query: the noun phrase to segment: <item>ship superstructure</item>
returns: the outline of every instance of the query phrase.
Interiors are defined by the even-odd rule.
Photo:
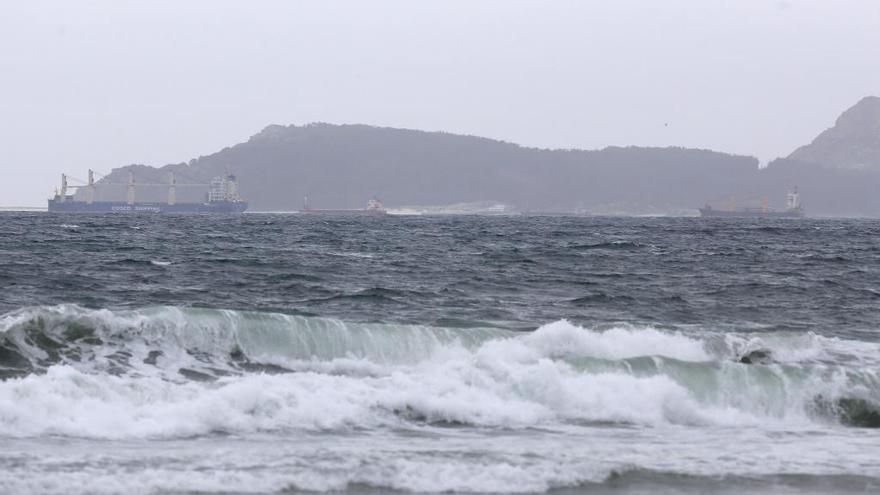
[[[52,199],[48,199],[48,211],[53,212],[109,213],[241,213],[247,209],[248,205],[239,195],[236,176],[230,173],[213,178],[209,184],[199,184],[195,183],[179,184],[173,171],[169,173],[169,179],[167,184],[146,183],[142,184],[136,183],[134,173],[129,171],[127,184],[96,183],[94,179],[94,171],[88,170],[88,184],[81,186],[70,186],[67,174],[62,174],[60,188]],[[96,201],[96,189],[106,185],[124,185],[126,189],[125,201]],[[141,187],[167,187],[167,200],[163,202],[140,202],[136,200],[137,190]],[[189,187],[208,187],[204,202],[177,202],[177,189],[184,186]],[[84,199],[78,198],[76,194],[69,194],[69,189],[85,189]]]
[[[699,210],[702,217],[752,218],[803,218],[805,214],[800,201],[800,196],[797,187],[789,191],[786,197],[786,209],[781,211],[769,208],[767,200],[761,207],[745,207],[739,208],[732,206],[727,209],[715,208],[708,204]]]

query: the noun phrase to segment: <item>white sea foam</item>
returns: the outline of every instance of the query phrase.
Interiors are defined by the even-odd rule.
[[[561,420],[622,421],[654,424],[668,421],[689,423],[706,421],[685,390],[664,377],[638,378],[618,374],[582,375],[545,361],[507,369],[451,360],[443,363],[396,370],[387,375],[376,377],[319,374],[310,372],[276,375],[255,374],[221,379],[217,383],[173,382],[156,377],[122,377],[86,374],[68,366],[51,367],[45,375],[33,375],[0,383],[0,435],[18,437],[61,435],[95,438],[173,438],[221,432],[244,433],[260,431],[315,430],[345,430],[355,428],[402,427],[423,421],[430,423],[458,423],[482,426],[520,427],[553,424]]]
[[[622,359],[641,356],[663,356],[688,361],[709,361],[713,358],[707,353],[701,340],[676,333],[662,332],[652,328],[613,328],[600,332],[593,331],[576,326],[564,320],[545,325],[524,338],[528,343],[548,357],[579,355],[610,359]]]
[[[877,370],[822,364],[799,365],[797,361],[753,367],[709,350],[708,342],[692,336],[648,328],[614,328],[597,332],[559,320],[527,334],[488,329],[444,329],[407,325],[349,324],[334,320],[259,313],[157,307],[133,311],[86,310],[68,305],[17,312],[0,317],[0,334],[37,363],[63,351],[41,347],[30,337],[37,327],[51,339],[71,338],[75,358],[59,359],[44,372],[0,382],[0,436],[27,437],[54,435],[94,438],[180,438],[221,432],[250,433],[265,431],[340,431],[381,428],[420,428],[425,425],[448,424],[511,428],[565,428],[571,425],[609,422],[645,425],[712,425],[811,424],[816,398],[854,397],[876,401],[879,396]],[[240,370],[233,361],[239,349],[252,364],[273,364],[296,372],[270,375]],[[843,343],[808,335],[803,348],[839,352]],[[85,329],[101,343],[92,345],[65,334]],[[203,383],[185,378],[194,371],[221,378]],[[730,338],[728,353],[739,352],[740,341]],[[781,348],[784,343],[763,341],[760,347]],[[864,351],[855,343],[848,343],[848,352]]]
[[[209,493],[385,492],[393,489],[410,492],[531,493],[570,488],[576,494],[625,488],[630,471],[643,480],[659,475],[660,484],[674,489],[684,475],[690,487],[703,481],[702,492],[744,493],[808,493],[815,482],[816,493],[848,491],[866,493],[875,480],[859,491],[859,476],[878,477],[876,457],[877,432],[835,428],[805,430],[762,428],[683,428],[675,426],[644,428],[598,426],[560,432],[429,428],[421,431],[299,432],[204,437],[154,442],[138,440],[113,441],[89,439],[5,439],[0,454],[0,493],[90,494]],[[774,486],[780,472],[788,477],[809,476],[796,488]],[[769,475],[762,490],[755,490],[755,482]],[[842,484],[834,485],[834,477],[842,475]],[[603,488],[591,484],[609,482]],[[815,448],[820,438],[823,448]]]
[[[623,373],[581,374],[562,362],[542,358],[534,361],[507,360],[481,350],[476,355],[463,352],[458,356],[412,366],[396,366],[373,375],[355,374],[330,375],[311,371],[276,375],[252,374],[223,378],[213,383],[186,381],[173,382],[159,377],[138,377],[83,373],[69,366],[54,366],[45,374],[0,382],[0,436],[23,437],[54,435],[95,438],[180,438],[220,432],[237,433],[301,430],[316,431],[413,427],[422,424],[461,424],[507,428],[540,427],[552,428],[575,422],[619,422],[649,425],[761,424],[782,421],[807,422],[806,418],[783,410],[777,414],[761,402],[739,404],[722,396],[709,403],[698,400],[688,388],[665,375],[638,377]],[[718,384],[730,395],[736,381]]]
[[[41,468],[51,468],[53,463],[63,464],[70,461],[52,453],[38,465],[19,465],[0,473],[0,488],[6,493],[87,494],[216,493],[342,492],[353,485],[421,493],[456,492],[485,493],[534,493],[556,488],[606,480],[611,468],[579,458],[552,458],[512,454],[494,454],[477,456],[433,455],[429,452],[396,452],[386,447],[374,452],[367,444],[330,453],[326,447],[309,453],[291,449],[281,443],[275,456],[250,448],[242,454],[228,448],[223,452],[212,452],[210,446],[195,456],[192,452],[169,452],[152,460],[147,467],[132,468],[141,464],[128,452],[115,453],[128,465],[125,477],[104,466],[90,466],[86,469],[60,469],[33,475]],[[81,466],[92,459],[81,454],[75,462]],[[222,473],[217,473],[216,465],[224,466]]]
[[[168,266],[172,264],[172,262],[168,261],[155,260],[151,260],[150,263],[157,266]]]
[[[880,343],[857,341],[821,336],[811,332],[800,333],[788,332],[777,332],[775,333],[732,333],[722,334],[728,357],[739,357],[754,351],[768,351],[774,362],[785,363],[821,363],[834,365],[839,364],[857,365],[861,367],[880,367]]]
[[[155,442],[115,442],[69,439],[44,443],[28,440],[13,440],[12,451],[28,450],[28,454],[11,458],[0,455],[0,493],[89,494],[217,493],[382,492],[393,490],[421,493],[536,493],[556,489],[570,489],[574,494],[624,490],[630,473],[649,479],[658,475],[660,484],[674,490],[683,475],[691,488],[702,482],[702,492],[745,493],[861,493],[858,476],[877,476],[874,448],[878,437],[870,432],[848,435],[846,431],[824,432],[822,448],[816,448],[814,435],[781,437],[763,431],[713,428],[702,432],[675,428],[613,430],[597,428],[579,434],[549,435],[542,431],[528,435],[500,432],[471,436],[447,435],[346,434],[247,436]],[[791,477],[810,475],[796,487],[777,486],[779,472]],[[755,483],[764,475],[772,477],[756,490]],[[834,484],[835,476],[842,476],[842,483]]]
[[[367,259],[371,259],[375,258],[375,255],[369,253],[357,252],[341,252],[329,251],[325,254],[332,256],[354,258]]]

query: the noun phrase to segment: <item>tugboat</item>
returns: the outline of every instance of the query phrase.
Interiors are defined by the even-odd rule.
[[[717,209],[708,204],[699,210],[702,217],[744,218],[803,218],[805,214],[801,204],[798,189],[796,187],[787,193],[786,209],[782,211],[774,210],[769,208],[766,199],[762,207],[752,207],[721,209]]]

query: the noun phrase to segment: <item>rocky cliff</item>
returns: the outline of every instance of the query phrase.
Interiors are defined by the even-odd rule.
[[[788,158],[797,161],[821,164],[825,166],[847,168],[880,167],[880,97],[870,96],[864,98],[843,113],[832,127],[819,134],[811,143],[795,150]]]

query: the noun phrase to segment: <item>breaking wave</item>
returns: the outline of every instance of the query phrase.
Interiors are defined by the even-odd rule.
[[[858,426],[880,426],[879,345],[807,334],[685,333],[631,325],[592,330],[558,320],[527,334],[491,328],[443,328],[413,325],[350,323],[331,319],[267,313],[171,307],[154,307],[127,311],[94,310],[65,305],[24,308],[0,317],[0,437],[56,435],[92,438],[175,438],[224,433],[300,430],[353,430],[367,428],[431,428],[463,425],[502,429],[537,428],[562,429],[602,423],[627,424],[743,425],[763,423],[812,424],[817,422]]]

